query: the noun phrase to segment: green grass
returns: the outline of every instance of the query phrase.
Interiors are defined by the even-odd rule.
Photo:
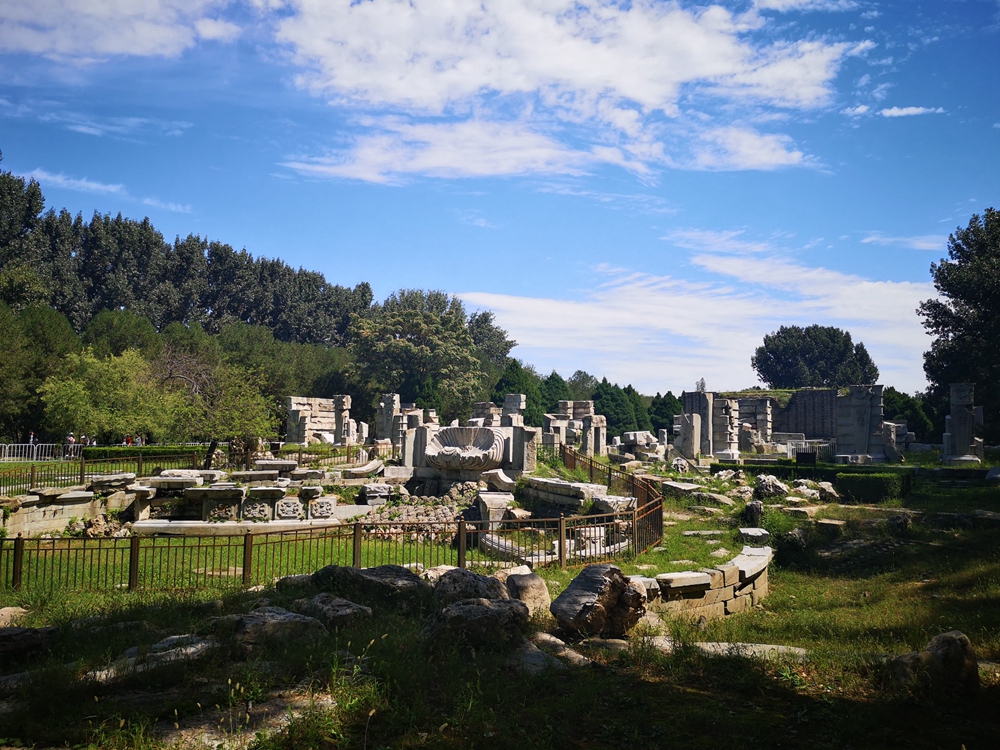
[[[976,528],[943,529],[917,519],[902,538],[890,535],[883,513],[853,506],[829,506],[828,515],[849,520],[846,538],[865,543],[832,557],[830,543],[819,541],[793,565],[781,555],[770,569],[771,592],[761,608],[698,628],[683,621],[664,621],[664,630],[682,643],[698,640],[775,643],[806,647],[811,651],[808,663],[708,657],[689,647],[667,657],[635,641],[625,654],[586,651],[599,666],[530,677],[509,669],[504,653],[426,650],[418,637],[421,619],[378,610],[373,619],[330,634],[318,649],[291,645],[238,660],[228,646],[206,661],[135,675],[116,687],[81,683],[82,672],[106,664],[128,646],[153,644],[168,633],[192,632],[208,615],[244,611],[262,596],[283,607],[302,594],[244,593],[233,587],[196,593],[110,592],[101,594],[22,591],[16,601],[32,610],[27,623],[63,625],[84,615],[97,618],[78,628],[62,628],[52,652],[20,665],[42,670],[4,717],[2,734],[26,744],[160,749],[162,728],[210,715],[239,723],[247,710],[276,691],[303,686],[334,700],[300,712],[284,729],[249,737],[254,749],[315,748],[703,748],[993,748],[1000,733],[1000,670],[982,667],[983,690],[975,697],[936,695],[896,687],[888,678],[882,656],[920,648],[935,634],[955,628],[968,634],[981,660],[1000,661],[1000,551],[995,530]],[[699,516],[667,528],[661,553],[652,551],[620,563],[625,573],[653,573],[720,563],[702,537],[683,537],[685,529],[717,529],[723,547],[738,553],[733,516]],[[905,505],[969,511],[996,497],[979,490],[920,485]],[[804,522],[767,510],[762,524],[777,536]],[[579,570],[539,569],[555,597]],[[367,657],[366,670],[344,669],[335,653],[342,649]],[[431,545],[413,545],[392,559],[401,563]],[[683,512],[691,502],[667,500],[667,512]]]

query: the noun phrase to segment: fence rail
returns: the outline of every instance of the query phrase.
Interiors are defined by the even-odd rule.
[[[66,460],[76,460],[80,458],[81,452],[84,447],[82,444],[30,443],[12,443],[10,444],[0,444],[0,462],[24,462]]]
[[[132,537],[107,539],[31,538],[0,539],[0,590],[102,590],[238,588],[270,583],[281,576],[309,573],[329,564],[369,567],[384,564],[417,565],[427,568],[444,565],[487,571],[502,565],[527,564],[537,568],[557,565],[564,568],[597,562],[620,562],[643,552],[661,541],[663,530],[662,500],[654,483],[584,457],[567,447],[559,451],[567,468],[585,470],[590,478],[637,498],[636,509],[609,514],[521,520],[463,520],[443,522],[367,523],[245,535]],[[77,481],[83,474],[125,470],[125,462],[151,458],[84,462],[70,480]],[[197,455],[170,457],[197,463]]]
[[[43,462],[20,468],[0,472],[0,495],[22,494],[35,487],[58,487],[86,483],[87,479],[96,475],[131,472],[144,477],[155,468],[197,468],[201,459],[198,453],[158,456],[137,456],[87,460]]]

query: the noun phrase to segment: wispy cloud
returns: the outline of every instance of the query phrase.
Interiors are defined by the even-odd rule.
[[[48,187],[93,194],[115,196],[128,201],[135,201],[147,206],[173,212],[186,213],[192,213],[192,207],[188,205],[162,201],[156,198],[144,198],[138,199],[132,196],[124,185],[119,183],[104,183],[84,177],[80,178],[68,176],[62,173],[53,173],[41,168],[37,168],[22,175],[35,180],[41,184],[43,190]]]
[[[909,107],[897,107],[885,108],[879,111],[880,116],[891,118],[912,116],[928,114],[938,114],[946,112],[942,107],[935,108],[919,107],[911,106]]]
[[[670,232],[661,239],[671,242],[675,246],[693,250],[701,251],[731,253],[761,253],[773,249],[767,242],[743,240],[744,230],[719,231],[698,229],[678,229]]]
[[[931,284],[883,281],[791,262],[776,256],[703,254],[691,257],[695,265],[716,276],[713,282],[636,273],[623,269],[596,269],[591,292],[576,300],[471,292],[460,295],[470,304],[494,310],[499,323],[520,343],[515,353],[532,361],[544,372],[554,368],[567,375],[579,367],[621,383],[632,383],[643,392],[691,389],[698,378],[705,377],[711,389],[745,388],[757,382],[749,361],[753,350],[766,335],[782,325],[815,323],[845,328],[868,347],[881,371],[880,381],[911,392],[925,385],[919,363],[929,341],[914,310],[921,301],[935,295]]]
[[[84,64],[123,55],[173,57],[193,46],[199,39],[228,41],[238,36],[240,27],[218,16],[232,0],[146,0],[128,3],[84,0],[32,0],[32,2],[11,2],[0,4],[0,51],[32,54]]]
[[[870,111],[870,106],[862,104],[854,107],[842,109],[841,113],[849,116],[856,117],[866,114]]]
[[[844,11],[858,8],[858,3],[851,0],[755,0],[754,4],[756,8],[767,10],[774,10],[783,12],[792,11],[820,10],[825,11]]]
[[[491,222],[483,216],[481,211],[475,210],[462,210],[457,212],[459,222],[471,226],[487,229],[498,229],[499,225]]]
[[[35,180],[44,185],[80,192],[128,197],[128,193],[123,184],[113,184],[100,182],[86,178],[75,178],[62,174],[50,173],[40,167],[23,175]]]
[[[873,232],[861,239],[862,244],[874,244],[886,246],[895,246],[919,250],[944,250],[948,239],[948,235],[894,236],[888,236],[878,232]]]
[[[155,198],[143,198],[142,204],[152,207],[178,213],[192,213],[192,206],[185,204],[180,204],[172,202],[165,202]]]
[[[627,4],[587,0],[508,0],[445,4],[399,0],[317,3],[293,0],[276,24],[276,36],[304,71],[297,81],[353,115],[392,112],[395,120],[361,128],[349,144],[324,153],[289,158],[291,168],[323,176],[394,183],[416,174],[446,178],[522,174],[582,174],[604,165],[618,165],[648,182],[662,169],[750,170],[818,166],[786,133],[773,132],[789,111],[809,111],[825,106],[833,99],[833,82],[845,58],[865,54],[875,46],[870,40],[836,41],[803,34],[785,25],[777,36],[759,32],[780,21],[753,12],[735,13],[719,5],[698,8],[645,0]],[[501,136],[481,154],[466,154],[461,147],[473,132],[488,132],[492,126]],[[784,3],[783,7],[836,9],[847,5],[839,2]],[[749,127],[746,122],[769,123],[767,130]]]
[[[146,135],[179,136],[192,127],[193,123],[182,121],[168,121],[151,118],[135,117],[98,117],[93,115],[75,112],[60,112],[45,112],[38,116],[39,121],[60,124],[72,131],[95,136],[108,136],[126,138],[134,138]]]

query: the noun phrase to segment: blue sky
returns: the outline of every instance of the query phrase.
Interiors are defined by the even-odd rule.
[[[400,287],[440,288],[461,295],[471,309],[490,308],[519,344],[513,353],[543,372],[585,370],[649,392],[690,389],[699,377],[718,390],[756,384],[748,359],[764,335],[782,325],[836,324],[864,341],[882,372],[882,382],[910,391],[924,388],[921,355],[929,342],[913,309],[933,293],[927,268],[945,253],[947,235],[977,212],[1000,203],[1000,4],[996,0],[869,2],[862,0],[748,0],[708,5],[683,2],[334,0],[38,0],[0,4],[0,144],[6,169],[38,179],[51,207],[149,217],[168,239],[194,233],[322,272],[334,283],[370,282],[379,298]]]

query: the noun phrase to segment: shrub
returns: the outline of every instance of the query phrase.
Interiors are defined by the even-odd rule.
[[[168,456],[197,454],[203,457],[205,448],[197,446],[180,446],[144,445],[140,447],[134,446],[108,446],[88,447],[82,448],[82,454],[85,459],[90,460],[136,457],[140,455],[145,456]]]
[[[894,473],[838,473],[836,477],[836,487],[843,497],[851,502],[862,503],[874,503],[902,497],[904,488],[903,478],[899,475]]]

